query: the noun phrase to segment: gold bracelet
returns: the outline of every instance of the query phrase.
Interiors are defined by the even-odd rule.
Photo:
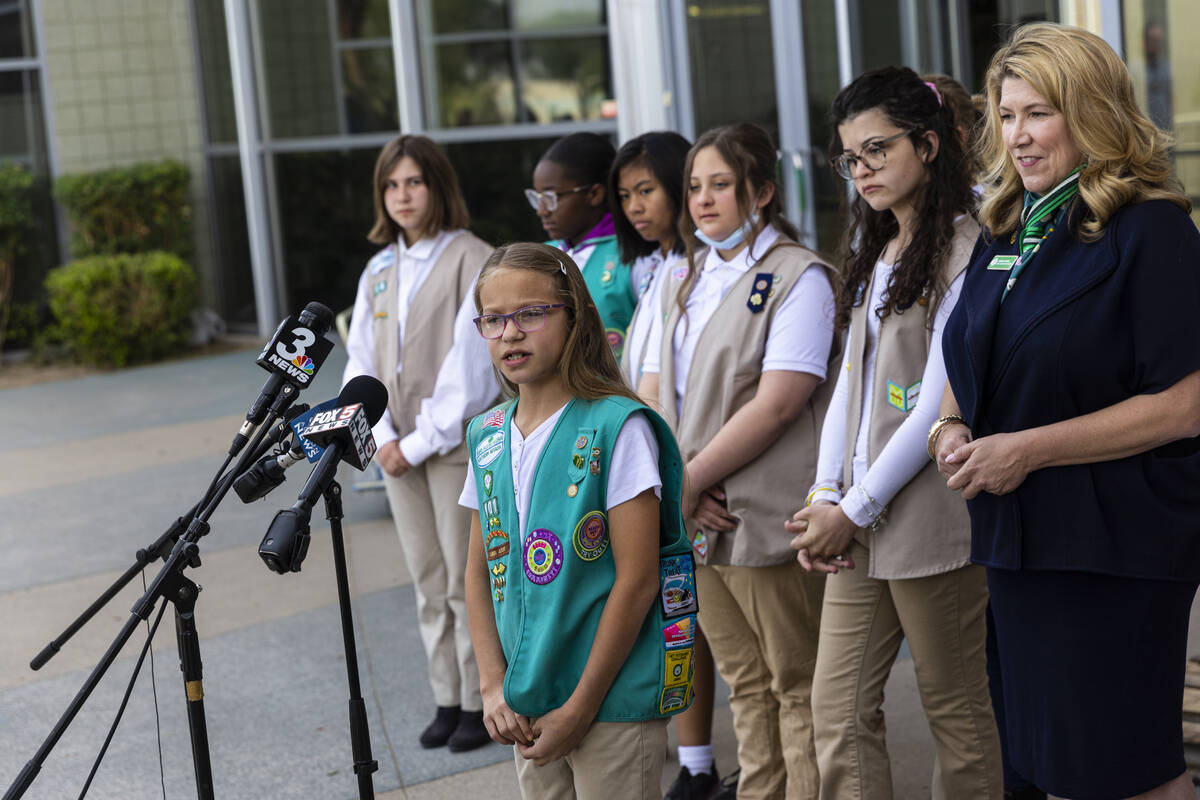
[[[952,424],[961,424],[966,425],[965,419],[959,415],[955,414],[941,417],[931,425],[927,440],[927,452],[931,461],[936,462],[935,446],[942,431],[948,426]]]

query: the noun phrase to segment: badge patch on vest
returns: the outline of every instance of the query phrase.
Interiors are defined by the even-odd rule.
[[[706,561],[708,550],[708,544],[706,536],[702,530],[698,530],[690,542],[693,549],[702,561]]]
[[[996,255],[987,265],[987,270],[1007,271],[1011,270],[1020,257],[1013,255]]]
[[[698,609],[695,587],[695,570],[692,555],[688,554],[667,556],[660,559],[660,597],[664,618],[670,619],[695,613]]]
[[[664,678],[663,683],[664,687],[681,686],[687,687],[690,674],[693,649],[687,648],[676,650],[670,650],[664,653]]]
[[[506,415],[506,408],[500,407],[489,412],[483,420],[482,427],[503,427]]]
[[[377,296],[385,291],[387,287],[387,280],[385,279],[375,283],[372,287],[372,297]]]
[[[502,453],[504,448],[505,434],[503,430],[498,430],[483,438],[476,447],[474,455],[477,467],[482,468],[487,467],[498,459]]]
[[[606,515],[600,511],[592,511],[585,515],[576,526],[572,539],[574,549],[579,558],[588,562],[594,561],[602,556],[607,550],[609,544]]]
[[[499,511],[499,502],[498,498],[493,497],[484,501],[481,510],[481,516],[482,520],[486,525],[489,532],[497,530],[500,526]]]
[[[914,409],[920,394],[921,381],[919,380],[906,387],[902,386],[891,381],[888,382],[888,403],[902,412],[907,413]]]
[[[510,550],[509,539],[508,534],[501,530],[493,530],[488,533],[485,539],[486,554],[489,561],[501,558],[508,554]],[[503,573],[503,566],[501,563],[500,568]]]
[[[502,602],[504,598],[503,591],[506,585],[506,579],[504,575],[506,568],[505,564],[501,563],[497,563],[491,567],[490,571],[492,575],[491,584],[494,596],[497,602]]]
[[[666,714],[683,710],[686,706],[690,687],[686,685],[680,686],[665,687],[662,691],[660,699],[659,713]]]
[[[527,578],[535,584],[544,585],[554,580],[562,569],[563,549],[560,541],[554,533],[546,529],[537,529],[531,532],[524,546],[524,571]]]
[[[494,482],[494,477],[492,472],[489,470],[484,472],[482,481],[486,495],[490,497],[492,493]]]
[[[754,280],[750,295],[747,301],[747,306],[752,313],[759,313],[764,310],[766,301],[769,292],[775,280],[775,276],[771,273],[757,273]]]
[[[607,328],[605,331],[607,341],[615,356],[619,359],[622,353],[625,337],[623,332],[614,328]]]
[[[667,625],[663,630],[664,644],[666,649],[691,648],[694,642],[696,626],[696,620],[694,616],[688,616]]]

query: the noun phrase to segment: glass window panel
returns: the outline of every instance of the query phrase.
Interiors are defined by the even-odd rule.
[[[506,41],[498,42],[438,45],[435,52],[437,81],[436,92],[436,113],[430,115],[440,127],[457,127],[487,124],[508,124],[517,122],[515,88],[512,73],[511,45]]]
[[[341,54],[343,87],[347,133],[358,133],[382,131],[394,131],[399,128],[394,67],[392,49],[346,49]]]
[[[1125,54],[1137,98],[1143,109],[1158,126],[1173,133],[1176,141],[1173,153],[1176,177],[1181,181],[1193,203],[1192,219],[1200,226],[1200,84],[1193,77],[1200,74],[1200,6],[1192,0],[1127,0],[1123,5]]]
[[[198,48],[207,132],[210,143],[232,143],[237,141],[236,121],[230,61],[223,2],[194,2],[199,42]]]
[[[604,0],[515,0],[515,22],[518,30],[553,30],[596,26],[605,24]]]
[[[443,34],[488,30],[503,30],[508,28],[508,3],[504,0],[424,0],[423,7],[429,10],[427,18],[431,19],[433,32]]]
[[[0,72],[0,159],[13,159],[28,163],[33,142],[32,127],[35,123],[39,105],[35,106],[35,98],[31,96],[32,83],[31,74],[25,71]]]
[[[0,4],[0,59],[9,58],[26,58],[36,56],[32,34],[31,23],[27,0],[8,0]]]
[[[716,126],[744,121],[762,125],[778,142],[778,124],[769,2],[731,4],[720,0],[694,0],[687,5],[687,33],[696,134]]]
[[[327,0],[258,0],[261,24],[261,44],[266,86],[264,101],[267,111],[269,138],[337,135],[340,128],[334,78],[333,46]]]
[[[212,224],[215,230],[213,262],[216,280],[218,313],[230,323],[253,326],[257,324],[255,297],[241,169],[239,156],[211,156],[210,164]]]
[[[828,120],[829,109],[840,87],[834,0],[811,0],[803,5],[804,52],[807,83],[807,107],[810,130],[811,166],[815,211],[818,249],[828,254],[835,252],[843,226],[839,207],[844,193],[844,182],[833,175],[827,164],[828,145],[833,132]]]
[[[543,241],[546,235],[537,217],[524,199],[521,191],[530,184],[534,167],[541,156],[556,139],[550,138],[488,142],[484,147],[479,143],[446,144],[444,148],[457,173],[471,217],[471,229],[484,240],[493,244],[515,241]]]
[[[1058,0],[971,0],[968,18],[971,76],[955,76],[972,92],[980,92],[990,59],[996,50],[1007,38],[1013,27],[1036,21],[1059,21]]]
[[[373,147],[350,150],[275,155],[282,252],[279,259],[284,266],[286,291],[285,309],[298,309],[315,299],[337,312],[353,304],[359,276],[371,255],[380,248],[366,239],[373,220],[372,182],[377,149]]]
[[[337,0],[338,22],[338,38],[342,40],[361,39],[391,39],[390,19],[387,0]]]
[[[607,36],[528,40],[521,44],[521,72],[524,118],[541,123],[597,119],[602,118],[602,104],[612,96],[608,58]]]

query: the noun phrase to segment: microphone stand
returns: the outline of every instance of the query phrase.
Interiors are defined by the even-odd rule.
[[[195,603],[200,587],[184,575],[185,568],[200,566],[198,540],[210,531],[209,519],[231,487],[235,478],[254,460],[266,435],[274,426],[280,414],[274,413],[270,423],[260,428],[249,449],[243,450],[234,468],[218,479],[216,491],[206,492],[205,499],[193,507],[191,521],[180,535],[181,518],[150,548],[138,552],[138,561],[148,563],[156,553],[174,536],[174,543],[165,559],[165,564],[133,607],[130,616],[35,754],[24,766],[2,800],[17,800],[24,795],[39,772],[43,763],[141,622],[149,618],[161,597],[175,605],[177,641],[184,684],[198,800],[215,800],[203,699],[202,664],[194,613]],[[58,650],[62,642],[80,628],[104,604],[98,600],[58,638],[34,658],[40,667]],[[106,602],[139,570],[132,567],[100,598]]]
[[[361,693],[343,534],[341,522],[343,515],[341,495],[341,485],[333,479],[323,494],[327,519],[330,523],[342,629],[349,690],[349,716],[354,772],[357,776],[360,800],[373,800],[374,793],[372,773],[378,771],[378,762],[372,758],[369,730],[364,702]]]

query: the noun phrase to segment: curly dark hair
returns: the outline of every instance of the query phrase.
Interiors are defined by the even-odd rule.
[[[975,213],[976,200],[972,187],[972,178],[951,104],[945,103],[911,68],[889,67],[865,72],[838,93],[829,112],[833,135],[830,146],[830,158],[844,152],[837,127],[853,116],[872,109],[880,110],[896,127],[910,131],[908,137],[919,154],[930,150],[924,133],[935,132],[939,143],[936,155],[926,163],[929,179],[913,202],[917,223],[910,242],[898,258],[877,312],[880,320],[892,313],[901,313],[927,292],[932,295],[930,307],[935,309],[947,287],[940,278],[942,263],[950,251],[955,232],[954,219],[962,213]],[[866,301],[865,290],[877,262],[889,241],[899,234],[899,223],[892,212],[875,212],[857,192],[847,206],[848,220],[839,250],[842,280],[836,290],[836,325],[845,328],[849,323],[851,309]]]

